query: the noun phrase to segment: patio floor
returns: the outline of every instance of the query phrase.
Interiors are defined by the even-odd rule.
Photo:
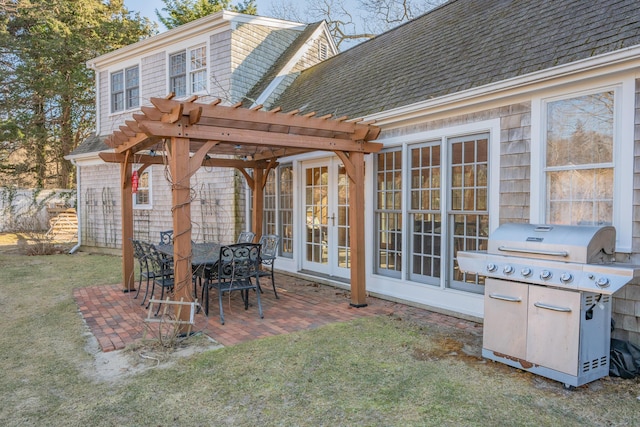
[[[255,295],[250,295],[251,306],[246,311],[237,292],[230,298],[225,293],[224,302],[225,325],[220,324],[217,295],[212,291],[208,318],[203,312],[196,314],[193,332],[202,332],[225,347],[254,339],[302,330],[312,329],[324,325],[369,316],[385,315],[444,325],[466,330],[475,335],[482,335],[482,324],[460,319],[419,308],[371,297],[367,298],[368,306],[363,308],[350,308],[349,291],[284,274],[276,274],[277,289],[280,298],[276,300],[269,279],[260,281],[264,292],[261,296],[264,318],[259,319]],[[140,305],[144,288],[138,298],[134,300],[135,292],[129,293],[122,292],[122,285],[109,285],[74,289],[74,296],[83,317],[104,352],[121,349],[145,336],[145,329],[157,324],[145,322],[147,310]]]

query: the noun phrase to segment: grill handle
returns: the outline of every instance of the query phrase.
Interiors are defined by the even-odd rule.
[[[572,312],[571,308],[555,306],[543,303],[537,302],[533,304],[535,306],[542,309],[546,309],[554,311],[563,312]]]
[[[500,246],[498,248],[499,251],[524,253],[538,255],[544,255],[557,256],[566,257],[570,254],[566,251],[551,251],[543,250],[529,249],[512,247]]]
[[[496,294],[489,294],[489,298],[510,302],[520,302],[523,300],[519,297],[513,297],[504,295]]]

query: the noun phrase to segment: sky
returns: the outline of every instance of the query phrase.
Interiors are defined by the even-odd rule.
[[[129,11],[140,12],[143,17],[147,17],[153,21],[158,21],[154,10],[158,9],[160,12],[165,5],[162,0],[124,0],[125,5]],[[271,8],[272,0],[257,0],[256,4],[258,8],[259,15],[268,15]],[[159,25],[160,32],[166,30],[160,23]],[[232,1],[232,4],[238,4],[240,1]]]

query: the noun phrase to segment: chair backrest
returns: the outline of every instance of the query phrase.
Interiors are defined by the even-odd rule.
[[[148,254],[149,259],[151,263],[153,271],[166,275],[171,274],[172,267],[171,266],[171,261],[165,257],[162,253],[159,252],[153,244],[143,243],[143,248],[146,244],[146,250]]]
[[[260,260],[260,244],[250,243],[241,243],[221,247],[218,265],[218,280],[244,280],[257,276],[259,270]]]
[[[168,244],[172,244],[173,242],[173,230],[168,230],[164,231],[160,231],[160,240],[159,244],[163,245]]]
[[[236,244],[237,243],[252,243],[255,236],[255,233],[254,233],[250,231],[244,231],[239,234]]]
[[[133,245],[134,257],[140,261],[144,260],[145,254],[144,249],[143,249],[139,240],[131,239],[132,245]]]
[[[276,259],[277,255],[278,248],[279,242],[279,236],[274,234],[261,235],[259,244],[261,245],[261,257],[263,261]]]

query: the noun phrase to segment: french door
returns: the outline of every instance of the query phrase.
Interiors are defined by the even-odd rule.
[[[333,276],[348,278],[351,259],[349,244],[349,180],[343,165],[336,157],[317,161],[305,162],[303,166],[304,176],[304,212],[303,269]]]

